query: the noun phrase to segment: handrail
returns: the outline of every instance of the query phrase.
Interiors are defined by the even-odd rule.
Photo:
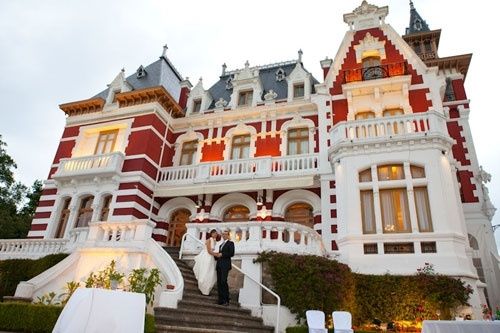
[[[277,299],[277,306],[276,323],[274,332],[277,333],[279,332],[279,315],[281,304],[281,300],[280,296],[269,288],[264,285],[238,267],[232,263],[232,267],[257,284],[262,288],[267,291]],[[193,235],[186,233],[182,236],[181,245],[179,251],[179,259],[182,259],[182,252],[186,238],[189,236],[196,241],[202,245],[205,246],[205,244],[200,240],[196,238]]]

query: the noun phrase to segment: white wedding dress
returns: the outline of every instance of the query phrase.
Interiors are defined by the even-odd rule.
[[[193,268],[194,273],[198,281],[198,287],[203,295],[208,295],[213,287],[217,279],[216,272],[216,263],[215,259],[207,250],[206,245],[204,245],[202,251],[194,258],[195,264]],[[213,252],[215,248],[215,240],[212,238],[210,238],[210,246]]]

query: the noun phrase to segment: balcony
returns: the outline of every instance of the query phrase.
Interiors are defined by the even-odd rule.
[[[442,139],[448,143],[453,143],[449,137],[444,116],[435,111],[429,111],[427,112],[410,114],[406,115],[359,120],[342,122],[333,127],[330,132],[330,138],[331,142],[330,153],[339,151],[340,148],[347,148],[359,145],[363,145],[387,143],[393,141],[397,142],[423,139],[430,138],[437,138]]]
[[[200,185],[213,185],[212,189],[204,188],[206,193],[225,192],[216,187],[223,186],[227,191],[231,185],[223,182],[238,181],[239,190],[247,190],[265,188],[287,188],[290,184],[291,177],[301,185],[306,186],[312,185],[312,179],[319,169],[318,154],[306,154],[283,157],[270,157],[201,163],[196,165],[169,167],[160,170],[159,187],[155,195],[162,196],[167,196],[174,190],[186,190],[182,192],[175,192],[183,195],[203,193]],[[251,181],[252,184],[245,184],[240,181]],[[259,179],[259,184],[253,181]],[[194,186],[189,189],[189,185]]]
[[[359,68],[348,70],[343,71],[343,83],[347,83],[372,80],[397,76],[407,75],[408,73],[407,67],[405,62],[398,62],[396,63],[384,64],[379,66],[375,66],[363,68]]]
[[[120,151],[106,154],[86,156],[80,157],[61,159],[57,170],[52,177],[57,180],[63,180],[73,178],[81,178],[101,176],[112,176],[120,172],[124,161],[124,155]]]

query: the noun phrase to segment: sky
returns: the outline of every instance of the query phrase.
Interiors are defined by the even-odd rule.
[[[206,89],[217,80],[224,62],[229,70],[243,67],[246,60],[252,66],[296,59],[298,50],[302,48],[304,65],[318,80],[322,78],[319,61],[327,57],[334,58],[347,28],[342,16],[360,5],[360,0],[269,1],[201,0],[181,1],[137,0],[77,0],[73,1],[61,0],[0,0],[0,133],[8,145],[7,150],[17,163],[16,178],[29,185],[36,179],[46,179],[65,124],[65,114],[58,108],[59,104],[90,98],[105,88],[123,67],[128,76],[141,65],[146,65],[158,59],[164,44],[168,44],[168,56],[180,73],[194,84],[202,77]],[[493,176],[488,185],[493,205],[500,208],[500,140],[494,136],[500,122],[500,115],[494,102],[497,93],[496,83],[497,27],[499,3],[495,1],[445,0],[414,0],[415,7],[432,29],[442,29],[439,51],[440,56],[474,53],[465,84],[471,103],[470,124],[480,165]],[[409,22],[409,3],[405,0],[371,0],[378,6],[389,5],[389,14],[386,21],[402,35]],[[500,225],[500,211],[491,222]],[[495,234],[500,248],[500,228]]]

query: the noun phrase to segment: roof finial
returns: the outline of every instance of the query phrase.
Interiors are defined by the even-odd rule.
[[[125,73],[125,69],[126,68],[122,67],[121,72],[124,73]]]
[[[163,51],[162,56],[165,57],[166,57],[166,55],[168,48],[167,44],[166,43],[163,47]]]
[[[414,1],[410,0],[410,4],[409,2],[410,6],[411,11],[412,10],[415,9],[414,6],[413,2]]]
[[[298,58],[297,62],[300,63],[302,62],[302,58],[303,52],[300,48],[298,51]]]
[[[227,65],[225,64],[227,63],[223,63],[222,68],[222,72],[221,76],[225,76],[226,72]]]
[[[250,66],[248,59],[245,63],[245,68],[249,68],[249,64]]]

